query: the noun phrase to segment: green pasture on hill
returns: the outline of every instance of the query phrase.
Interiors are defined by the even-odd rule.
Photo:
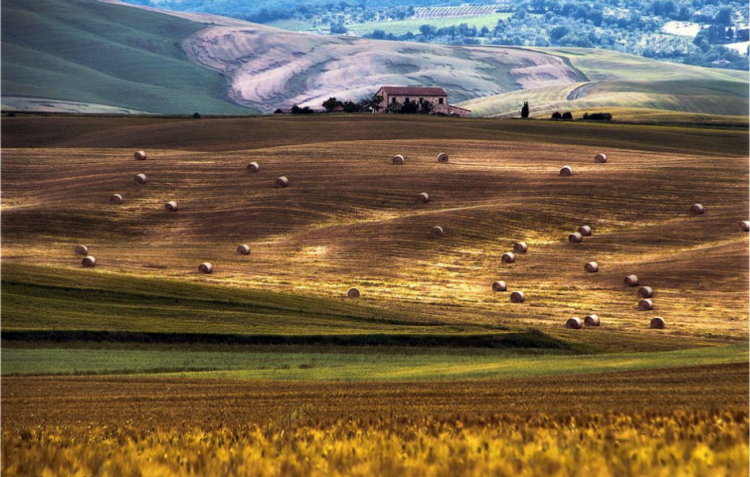
[[[92,0],[5,0],[2,5],[2,95],[9,96],[44,98],[110,105],[153,113],[249,114],[256,112],[222,100],[227,81],[217,73],[190,62],[180,47],[181,41],[206,25],[130,7],[108,4]]]
[[[363,353],[315,352],[288,352],[281,346],[274,352],[233,351],[137,350],[107,349],[22,348],[5,348],[2,357],[2,374],[9,375],[83,374],[144,374],[188,378],[314,380],[372,381],[393,380],[397,381],[490,378],[496,379],[654,369],[696,366],[746,362],[748,358],[747,346],[721,346],[666,352],[573,356],[553,354],[521,355],[506,352],[476,353],[467,351],[463,353],[445,352],[437,349],[415,354],[373,351]]]
[[[509,13],[496,13],[495,14],[459,17],[433,18],[407,19],[407,20],[384,22],[371,22],[346,25],[349,31],[361,35],[370,34],[377,30],[381,30],[388,34],[392,34],[398,36],[408,33],[418,33],[422,25],[429,25],[437,29],[446,28],[463,24],[480,29],[485,26],[490,29],[494,29],[497,25],[498,21],[507,19],[512,15]]]

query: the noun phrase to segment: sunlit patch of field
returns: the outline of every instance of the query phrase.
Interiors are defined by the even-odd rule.
[[[748,236],[738,225],[748,218],[747,133],[743,130],[503,120],[335,116],[304,118],[204,119],[10,118],[3,122],[2,200],[3,256],[3,467],[6,472],[35,475],[373,475],[744,475],[748,464],[747,342],[748,324]],[[655,290],[655,311],[638,311],[636,289],[624,287],[623,277],[633,273]],[[599,328],[565,329],[566,319],[594,312],[603,320]],[[508,294],[490,291],[495,279],[526,292],[526,303],[510,304]],[[86,243],[98,266],[84,270],[72,247]],[[510,266],[499,259],[520,239],[530,247]],[[582,224],[592,225],[594,235],[573,246],[566,238]],[[653,316],[665,317],[666,330],[648,328]],[[199,263],[213,262],[213,274],[198,274]],[[601,265],[596,275],[583,271],[590,259]],[[133,150],[148,149],[147,161],[134,161]],[[359,287],[361,299],[344,298],[351,286]],[[113,192],[124,195],[123,205],[107,203]],[[404,154],[406,165],[391,166],[393,154]],[[606,165],[592,162],[596,152],[608,153]],[[176,214],[163,210],[168,199],[179,203]],[[289,177],[289,188],[274,187],[276,177]],[[689,213],[695,202],[706,206],[703,216]],[[149,182],[138,187],[132,178],[143,171]],[[242,242],[251,246],[249,257],[235,253]],[[250,160],[261,164],[258,174],[245,171]],[[450,154],[449,164],[436,163],[438,152]],[[559,177],[565,164],[573,167],[573,177]],[[443,238],[430,235],[435,224],[445,229]],[[421,191],[431,195],[426,205],[415,201]]]
[[[744,339],[747,332],[747,237],[737,224],[748,216],[746,158],[657,153],[609,148],[495,140],[340,141],[212,153],[154,149],[146,162],[133,161],[130,149],[4,149],[3,263],[39,265],[71,278],[84,275],[150,277],[344,301],[348,287],[359,286],[363,298],[343,306],[372,306],[452,325],[532,327],[566,337],[608,341],[627,335],[671,336],[718,340]],[[634,273],[657,291],[654,312],[638,311],[636,290],[623,286],[623,276]],[[567,318],[594,312],[603,318],[602,328],[577,332],[560,329]],[[506,293],[492,293],[489,286],[499,278],[528,295],[525,304],[511,304]],[[45,323],[24,323],[21,303],[15,308],[4,316],[4,328],[43,328]],[[97,268],[81,271],[72,246],[84,242],[97,259]],[[519,255],[515,264],[502,265],[499,258],[521,239],[529,244],[529,253]],[[595,234],[576,246],[568,243],[566,237],[584,223],[592,226]],[[647,328],[652,316],[664,316],[669,326],[659,333]],[[214,274],[201,276],[196,267],[205,260],[214,263]],[[593,259],[601,265],[599,274],[587,274],[582,266]],[[593,164],[593,155],[603,149],[610,156],[608,164]],[[397,152],[408,157],[406,166],[392,166],[389,159]],[[261,162],[261,172],[251,175],[244,168],[251,159]],[[291,178],[290,188],[277,189],[273,182],[281,175]],[[690,215],[690,205],[700,202],[707,208],[703,216]],[[136,185],[131,178],[140,171],[149,174],[147,185]],[[170,214],[162,208],[167,200],[177,200],[180,210]],[[243,242],[252,248],[250,256],[239,256],[234,249]],[[434,159],[441,150],[451,154],[450,164],[440,164]],[[124,194],[124,205],[106,203],[112,193]],[[435,224],[444,227],[446,235],[438,239],[429,234]],[[557,172],[567,163],[576,174],[564,179]],[[418,205],[415,195],[428,191],[431,202]],[[13,267],[3,278],[13,281]]]

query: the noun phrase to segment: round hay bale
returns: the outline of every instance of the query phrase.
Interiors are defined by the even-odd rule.
[[[137,160],[146,160],[147,158],[147,154],[145,151],[139,150],[141,151],[136,151],[134,154],[134,158]]]
[[[141,173],[142,174],[137,174],[134,178],[135,183],[140,184],[145,184],[147,181],[147,177],[145,174]]]
[[[249,245],[245,244],[244,244],[237,246],[237,254],[244,255],[249,255],[250,253],[250,249]]]
[[[573,329],[581,329],[582,325],[582,323],[581,319],[577,317],[573,317],[573,318],[568,319],[566,323],[566,328]]]
[[[114,194],[110,197],[109,201],[110,203],[117,204],[122,204],[123,202],[123,198],[121,194]]]
[[[405,163],[405,159],[403,155],[395,155],[392,159],[392,164],[395,165],[404,165]]]
[[[624,283],[628,286],[630,287],[634,287],[639,285],[639,280],[637,276],[635,275],[629,275],[624,279]]]
[[[518,253],[527,253],[528,249],[528,245],[524,242],[518,242],[514,244],[514,251]]]
[[[417,195],[417,201],[421,203],[425,203],[429,202],[429,195],[426,193],[424,192]]]
[[[174,201],[170,201],[165,204],[165,210],[169,211],[170,212],[176,212],[178,209],[178,204]]]
[[[583,241],[583,237],[581,233],[577,232],[576,232],[572,234],[570,234],[568,239],[570,243],[580,243]]]
[[[523,291],[514,291],[510,296],[510,301],[513,303],[523,303],[525,300],[525,295]]]
[[[431,232],[432,236],[437,237],[442,237],[444,234],[444,229],[440,226],[436,226],[434,227],[433,227]]]
[[[589,262],[585,265],[585,271],[591,273],[597,273],[599,270],[599,266],[597,262],[593,261]]]
[[[247,171],[250,172],[254,173],[259,171],[259,164],[256,162],[252,162],[247,165]]]
[[[642,286],[638,291],[638,296],[641,298],[651,298],[654,294],[652,287],[646,286]]]
[[[587,326],[600,326],[600,318],[595,314],[589,314],[591,315],[587,315],[584,319],[584,324]]]
[[[693,214],[698,215],[702,215],[704,212],[704,208],[702,204],[694,204],[690,209]]]
[[[279,187],[287,187],[289,184],[289,180],[287,177],[283,176],[280,177],[276,179],[276,186]]]
[[[741,222],[740,223],[740,227],[742,231],[746,232],[750,231],[750,221],[743,221]]]
[[[199,273],[205,274],[209,274],[212,273],[213,269],[213,265],[209,262],[205,262],[199,265]]]
[[[593,235],[592,234],[592,230],[590,226],[586,225],[583,225],[579,227],[578,231],[581,235],[585,237]]]
[[[442,153],[442,151],[437,157],[438,162],[441,163],[445,163],[449,162],[449,157],[446,153]]]
[[[80,256],[84,256],[88,255],[88,247],[84,245],[77,245],[74,250],[75,251],[75,255]]]
[[[91,268],[95,267],[96,263],[96,258],[92,256],[88,256],[84,258],[83,258],[81,263],[83,268]]]
[[[650,324],[650,328],[655,329],[664,329],[665,327],[665,322],[663,318],[659,317],[656,317],[651,320]]]
[[[638,305],[638,309],[641,311],[648,311],[653,309],[654,307],[653,301],[650,299],[643,299],[639,301]]]
[[[572,175],[573,173],[572,169],[571,167],[566,165],[560,171],[560,176],[562,176],[567,177]]]
[[[597,163],[605,163],[607,162],[607,158],[606,154],[600,153],[599,153],[595,155],[594,162]]]
[[[492,290],[495,292],[503,292],[507,291],[507,286],[505,282],[503,281],[497,281],[492,283]]]
[[[502,263],[514,263],[516,260],[515,254],[511,252],[507,252],[502,255],[501,259]]]
[[[348,290],[347,295],[348,298],[359,298],[360,296],[360,292],[357,288],[353,287]]]

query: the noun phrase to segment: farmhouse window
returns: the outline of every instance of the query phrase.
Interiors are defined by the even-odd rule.
[[[439,98],[439,104],[444,104],[444,100],[443,98]]]
[[[391,102],[392,104],[396,104],[397,100],[398,99],[394,97]]]
[[[409,96],[408,98],[407,96],[405,99],[405,102],[409,102],[410,100]]]

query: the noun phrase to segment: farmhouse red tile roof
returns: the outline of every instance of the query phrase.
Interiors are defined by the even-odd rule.
[[[447,96],[447,92],[443,88],[435,87],[411,87],[389,86],[385,86],[380,89],[390,95],[401,95],[424,96]]]

